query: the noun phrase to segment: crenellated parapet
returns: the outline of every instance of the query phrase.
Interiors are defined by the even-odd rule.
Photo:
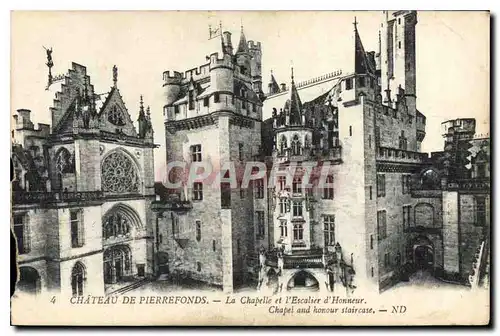
[[[234,70],[234,65],[232,59],[229,55],[225,54],[224,54],[222,58],[219,58],[219,53],[215,52],[217,53],[212,53],[210,56],[210,64],[209,62],[210,67],[210,71],[212,71],[219,68],[226,68],[230,70]]]

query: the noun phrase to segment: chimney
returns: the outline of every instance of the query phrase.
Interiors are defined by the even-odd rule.
[[[224,53],[231,54],[232,56],[233,52],[233,49],[231,39],[231,33],[227,31],[226,31],[224,32],[223,33],[223,42]]]
[[[23,128],[33,129],[35,127],[34,126],[30,119],[30,115],[31,111],[28,109],[18,109],[17,112],[20,117],[20,127]]]

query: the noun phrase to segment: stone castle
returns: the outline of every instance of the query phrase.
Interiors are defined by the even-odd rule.
[[[133,124],[117,88],[116,71],[112,89],[104,94],[96,94],[84,67],[73,63],[52,106],[52,128],[46,124],[34,129],[27,110],[19,110],[13,136],[13,154],[16,176],[13,186],[13,219],[18,242],[21,277],[19,287],[32,292],[55,290],[76,295],[99,292],[115,293],[123,288],[135,288],[148,278],[166,277],[184,283],[191,281],[213,285],[229,292],[245,288],[276,292],[299,290],[353,293],[358,288],[382,291],[422,270],[441,280],[475,287],[489,283],[490,181],[490,159],[489,138],[475,137],[475,119],[450,120],[443,123],[444,150],[428,154],[420,151],[426,132],[426,116],[417,109],[416,74],[416,11],[388,11],[381,16],[378,51],[365,51],[356,22],[353,31],[352,65],[309,80],[295,82],[296,73],[291,69],[289,84],[279,83],[273,74],[264,90],[261,69],[264,47],[260,42],[248,41],[242,27],[237,47],[233,48],[231,32],[221,32],[219,51],[210,55],[202,65],[184,72],[168,71],[163,72],[163,106],[167,163],[184,162],[185,166],[168,167],[165,175],[176,187],[153,181],[153,131],[148,111],[140,100],[137,128]],[[266,167],[266,175],[243,187],[241,172],[256,162]],[[197,171],[198,179],[186,180],[185,170],[207,161],[213,168],[212,175]],[[235,165],[235,170],[225,170],[227,162]],[[232,177],[237,180],[237,187],[227,181]]]

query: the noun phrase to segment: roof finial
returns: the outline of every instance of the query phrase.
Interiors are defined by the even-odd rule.
[[[355,15],[354,18],[354,22],[353,23],[355,30],[357,29],[357,25],[358,23]]]
[[[114,65],[113,68],[113,79],[114,87],[118,86],[117,85],[118,69],[116,65]]]
[[[140,110],[143,111],[144,111],[143,100],[143,95],[140,95]]]

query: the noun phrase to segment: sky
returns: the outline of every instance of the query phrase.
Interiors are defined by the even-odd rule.
[[[11,20],[11,114],[21,108],[31,109],[33,123],[51,123],[49,108],[60,85],[55,84],[46,91],[47,73],[45,47],[53,49],[53,75],[66,73],[73,61],[85,66],[97,93],[108,92],[112,84],[112,66],[118,66],[118,86],[132,120],[137,120],[140,94],[144,96],[145,106],[150,104],[156,143],[161,146],[155,150],[156,179],[162,179],[165,163],[165,144],[162,108],[162,72],[168,70],[183,71],[204,65],[206,56],[220,49],[220,39],[208,40],[208,27],[222,23],[223,29],[232,32],[233,47],[237,46],[242,24],[247,40],[261,41],[263,56],[262,60],[263,84],[265,91],[271,69],[279,82],[288,82],[293,65],[296,83],[340,69],[350,68],[354,58],[353,23],[355,16],[365,51],[378,50],[378,31],[382,16],[381,12],[334,12],[330,11],[286,12],[168,12],[154,11],[132,12],[13,12]],[[489,133],[489,68],[489,15],[484,12],[429,12],[419,12],[416,31],[417,89],[417,107],[427,118],[427,134],[421,149],[426,152],[442,150],[441,121],[463,117],[475,117],[477,121],[477,134]]]

